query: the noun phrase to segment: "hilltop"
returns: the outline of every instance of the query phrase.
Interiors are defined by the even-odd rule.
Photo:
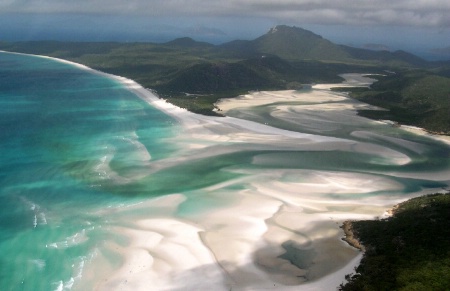
[[[257,54],[273,54],[290,61],[307,60],[313,60],[327,62],[335,62],[359,64],[393,66],[403,66],[407,67],[416,66],[426,66],[428,62],[414,55],[404,51],[397,51],[391,52],[387,50],[376,51],[369,49],[364,49],[335,44],[319,35],[307,30],[297,27],[292,27],[284,25],[279,25],[272,28],[265,34],[253,40],[245,41],[233,41],[219,46],[226,50],[234,52],[236,56],[246,57]]]
[[[352,96],[366,102],[390,109],[390,115],[380,116],[372,112],[360,112],[367,116],[377,118],[389,118],[400,122],[427,128],[431,124],[430,130],[446,133],[450,131],[450,118],[447,118],[450,80],[450,62],[429,62],[405,51],[396,51],[361,49],[336,44],[310,31],[297,27],[280,25],[270,29],[266,34],[252,40],[237,40],[219,45],[215,45],[185,37],[164,43],[74,42],[57,42],[53,41],[0,43],[0,49],[10,51],[46,55],[78,62],[98,70],[130,78],[144,86],[157,91],[160,96],[177,105],[201,114],[215,114],[213,105],[219,98],[232,97],[254,90],[299,89],[303,84],[327,82],[339,83],[342,79],[338,75],[344,73],[354,72],[390,75],[386,79],[380,78],[379,82],[370,90],[362,92],[352,92]],[[421,90],[413,90],[416,80],[420,86]],[[401,116],[401,112],[408,112],[406,119]],[[397,72],[395,78],[387,72]],[[425,110],[410,110],[412,107]],[[422,76],[420,80],[416,77],[419,73]]]

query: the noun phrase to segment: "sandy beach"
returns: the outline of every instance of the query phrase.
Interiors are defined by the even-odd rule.
[[[342,283],[345,275],[353,271],[361,257],[359,252],[342,241],[343,232],[339,227],[345,219],[370,219],[383,214],[386,209],[405,199],[405,197],[380,195],[353,198],[349,193],[369,194],[379,191],[397,193],[403,186],[390,179],[376,175],[326,171],[305,171],[281,169],[274,171],[240,169],[237,167],[229,170],[247,174],[244,179],[230,181],[225,185],[217,185],[202,190],[198,195],[198,199],[222,200],[225,195],[228,202],[216,209],[187,215],[181,219],[170,215],[187,198],[179,193],[148,201],[148,205],[138,205],[150,210],[163,205],[168,211],[163,215],[142,217],[136,220],[128,215],[132,208],[124,211],[120,221],[111,231],[125,235],[131,243],[121,247],[113,246],[125,260],[120,269],[105,275],[104,282],[96,285],[98,290],[299,290],[330,290]],[[183,145],[184,153],[180,159],[191,159],[242,150],[242,144],[249,144],[308,150],[350,150],[374,154],[400,165],[408,163],[410,159],[402,153],[371,144],[324,136],[288,131],[253,122],[229,117],[219,118],[196,115],[167,103],[132,81],[118,78],[144,100],[175,117],[184,129],[177,141]],[[335,111],[356,117],[355,110],[369,105],[351,102],[347,104],[345,94],[329,92],[330,85],[315,85],[312,91],[299,97],[294,91],[258,92],[233,99],[226,99],[217,104],[224,114],[235,108],[252,107],[265,104],[298,101],[308,104],[314,103],[314,108],[308,110]],[[298,111],[280,105],[276,114],[286,119],[296,119]],[[366,86],[369,81],[363,77],[361,83],[356,83],[357,76],[353,75],[351,85]],[[226,188],[230,185],[245,185],[244,190],[231,192]],[[252,162],[257,165],[269,157],[262,155]],[[122,209],[116,209],[115,214],[122,213]],[[332,196],[341,198],[347,196],[343,201]]]
[[[430,189],[418,189],[405,196],[401,177],[412,178],[425,174],[426,170],[401,172],[402,166],[407,165],[425,150],[421,143],[371,132],[372,127],[392,127],[357,116],[356,110],[371,106],[348,99],[345,94],[329,91],[335,84],[318,84],[305,91],[256,92],[235,98],[221,100],[217,105],[225,115],[241,110],[250,116],[256,106],[271,106],[268,123],[229,117],[210,117],[197,115],[169,104],[132,80],[99,72],[78,64],[71,63],[84,69],[116,79],[146,102],[172,116],[179,126],[179,134],[172,140],[178,149],[175,155],[158,161],[150,162],[136,180],[178,164],[190,164],[199,160],[240,153],[250,161],[246,164],[226,165],[219,169],[232,177],[226,181],[181,193],[173,193],[134,204],[112,207],[93,214],[109,222],[104,228],[109,237],[95,249],[91,258],[73,286],[74,290],[325,290],[333,290],[345,280],[345,275],[351,273],[361,258],[360,252],[341,240],[344,234],[340,226],[343,221],[351,219],[370,219],[382,215],[388,208],[410,197],[426,193]],[[373,80],[357,74],[348,74],[343,86],[369,86]],[[427,178],[449,184],[448,168],[438,173],[427,173]],[[353,157],[356,164],[363,158],[361,169],[353,169],[345,163]],[[308,161],[312,166],[303,168],[298,165]],[[326,159],[334,153],[338,153],[333,161]],[[301,131],[290,130],[289,126],[300,127]],[[333,163],[337,166],[322,167]]]
[[[246,173],[245,177],[203,189],[195,193],[198,199],[227,201],[214,209],[178,217],[172,215],[187,198],[181,194],[168,195],[134,207],[140,209],[165,209],[164,214],[159,210],[157,215],[133,216],[134,208],[114,209],[115,224],[110,231],[127,237],[129,243],[123,246],[117,245],[108,246],[125,259],[120,268],[109,273],[95,283],[95,290],[299,290],[328,290],[336,288],[358,263],[361,257],[360,252],[340,240],[344,235],[339,226],[347,219],[369,219],[383,215],[386,209],[406,198],[401,196],[369,195],[380,191],[398,193],[404,187],[388,177],[362,173],[323,171],[241,169],[235,166],[228,171]],[[243,150],[248,143],[276,148],[332,151],[339,150],[369,153],[397,165],[407,164],[411,159],[400,152],[373,144],[338,138],[290,131],[231,117],[220,118],[195,115],[161,100],[131,80],[116,77],[144,100],[175,117],[183,129],[177,139],[183,149],[181,156],[165,163],[171,163]],[[233,109],[275,103],[300,102],[308,105],[308,109],[322,112],[335,111],[356,119],[356,109],[370,106],[362,103],[348,102],[345,94],[328,91],[331,85],[315,85],[311,91],[300,96],[294,91],[258,92],[233,99],[226,99],[217,104],[224,114]],[[281,104],[273,114],[284,119],[298,122],[298,110]],[[255,165],[264,164],[271,155],[261,155],[252,160]],[[367,86],[368,80],[364,79],[359,84],[354,80],[358,76],[352,75],[352,85]],[[245,189],[230,192],[229,185],[241,185]],[[418,150],[415,144],[410,147]],[[98,268],[94,261],[93,268]]]

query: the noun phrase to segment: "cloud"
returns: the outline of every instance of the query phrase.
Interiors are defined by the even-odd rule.
[[[167,0],[163,1],[149,0],[76,0],[3,0],[0,4],[0,13],[42,13],[51,14],[66,13],[120,15],[127,14],[132,14],[153,17],[242,17],[265,18],[284,23],[296,23],[354,25],[393,25],[450,28],[450,1],[446,0],[362,0],[358,1],[350,0],[257,0]]]

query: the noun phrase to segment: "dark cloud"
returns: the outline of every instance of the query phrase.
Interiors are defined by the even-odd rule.
[[[368,43],[373,43],[387,46],[393,50],[402,49],[425,56],[433,48],[450,46],[450,1],[444,0],[252,0],[123,0],[0,0],[0,40],[12,41],[19,40],[36,40],[129,41],[148,41],[163,42],[186,36],[199,40],[216,44],[238,39],[255,39],[277,24],[295,25],[315,32],[336,43],[360,47]]]
[[[227,17],[231,16],[250,17],[261,17],[273,19],[281,22],[300,23],[327,24],[401,25],[408,26],[437,27],[450,28],[450,0],[383,0],[371,1],[337,0],[333,1],[323,0],[278,0],[274,1],[264,0],[169,0],[162,1],[148,0],[130,0],[126,1],[118,0],[43,0],[39,1],[31,0],[3,0],[0,4],[0,12],[5,13],[62,13],[105,14],[111,15],[124,14],[134,14],[164,17],[188,16],[193,17]]]

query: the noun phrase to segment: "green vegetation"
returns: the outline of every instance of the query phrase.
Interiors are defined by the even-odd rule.
[[[217,46],[184,38],[161,44],[143,43],[35,42],[0,43],[0,49],[10,51],[51,56],[77,62],[101,71],[130,78],[144,86],[156,90],[161,97],[176,105],[201,114],[215,114],[214,103],[221,98],[233,97],[254,90],[298,89],[304,84],[343,81],[337,74],[348,73],[363,73],[382,74],[386,76],[373,75],[378,81],[369,88],[340,88],[350,92],[351,97],[388,110],[360,110],[361,115],[376,119],[388,119],[404,124],[419,126],[434,132],[450,134],[450,62],[430,63],[403,51],[392,52],[363,50],[334,44],[311,32],[296,27],[279,26],[253,41],[235,41]],[[349,277],[350,282],[340,290],[449,290],[450,280],[450,195],[431,195],[400,204],[392,218],[375,221],[351,222],[354,233],[367,250],[361,264],[357,269],[358,274]]]
[[[371,110],[365,110],[359,111],[359,115],[375,119],[393,120],[402,124],[412,125],[424,128],[435,133],[446,134],[450,134],[450,78],[425,70],[417,70],[400,71],[394,74],[389,74],[384,77],[379,77],[377,82],[372,85],[370,89],[360,88],[350,89],[346,88],[341,90],[350,91],[350,96],[361,101],[387,109],[389,111]]]
[[[364,65],[337,63],[330,63],[314,60],[296,60],[287,61],[275,55],[263,54],[253,49],[246,59],[233,50],[226,49],[227,45],[217,46],[195,41],[187,37],[163,44],[141,43],[78,43],[56,42],[32,42],[0,43],[0,49],[11,51],[52,56],[84,64],[97,70],[126,77],[134,80],[143,86],[157,91],[161,97],[176,105],[197,113],[206,114],[213,114],[214,104],[219,98],[234,97],[255,90],[275,90],[300,88],[301,84],[325,82],[339,82],[343,80],[337,74],[348,72],[367,72],[368,68]],[[369,67],[372,72],[380,72],[379,68]]]
[[[365,72],[367,68],[362,66],[339,64],[328,64],[316,61],[308,61],[288,62],[276,56],[264,56],[233,62],[207,62],[193,65],[174,75],[172,79],[166,83],[153,86],[160,94],[176,105],[197,113],[210,114],[217,99],[233,97],[255,90],[269,90],[300,89],[303,84],[321,82],[341,82],[342,78],[337,75],[344,72]]]
[[[449,290],[450,282],[450,194],[433,194],[412,199],[398,205],[393,211],[393,216],[386,219],[367,221],[357,221],[351,222],[353,234],[366,249],[361,263],[356,269],[357,274],[346,276],[349,282],[340,286],[339,290],[347,291],[354,290]]]
[[[235,41],[220,45],[214,45],[185,38],[177,39],[167,43],[121,43],[57,42],[51,41],[7,43],[0,41],[0,49],[11,51],[52,56],[80,63],[101,71],[130,78],[147,88],[155,89],[159,96],[176,105],[197,113],[216,115],[213,104],[220,98],[234,97],[255,90],[298,89],[304,84],[331,82],[339,83],[343,80],[338,75],[344,73],[382,73],[386,71],[396,71],[373,85],[370,90],[354,89],[351,96],[365,102],[389,109],[388,111],[361,111],[360,114],[374,119],[389,119],[405,124],[416,125],[434,132],[449,133],[450,127],[449,94],[450,62],[431,63],[405,52],[372,51],[337,45],[311,32],[297,27],[277,26],[264,35],[254,40],[246,41]]]

